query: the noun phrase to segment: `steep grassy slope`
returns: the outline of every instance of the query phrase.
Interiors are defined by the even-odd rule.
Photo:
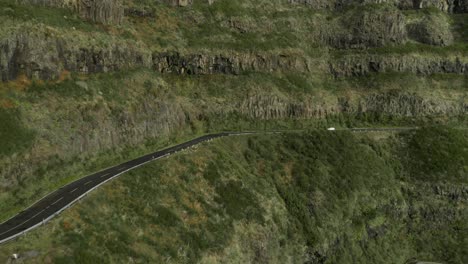
[[[191,1],[119,0],[91,1],[61,0],[0,0],[0,221],[6,219],[55,188],[102,168],[204,133],[231,130],[305,129],[326,127],[447,125],[451,127],[467,127],[468,94],[468,18],[466,1],[375,1],[341,0],[333,1],[241,0]],[[442,217],[437,196],[466,179],[466,159],[458,159],[464,152],[451,146],[451,142],[463,142],[464,137],[453,131],[436,130],[407,141],[401,137],[395,141],[402,144],[401,158],[385,157],[385,161],[398,163],[402,170],[376,162],[377,170],[383,170],[380,180],[394,187],[407,175],[432,184],[446,184],[433,195],[431,186],[415,190],[416,181],[399,188],[399,201],[414,201],[415,207],[411,214]],[[283,204],[283,219],[274,225],[285,227],[290,216],[296,219],[289,233],[282,229],[281,234],[294,233],[286,246],[292,262],[301,262],[303,258],[345,261],[352,254],[357,261],[361,256],[358,249],[347,252],[343,245],[350,237],[365,242],[358,226],[353,235],[338,230],[338,222],[329,227],[340,236],[308,228],[306,216],[293,215],[294,205],[285,202],[305,202],[305,197],[289,197],[289,192],[311,194],[311,190],[281,188],[273,174],[268,174],[270,189],[280,193],[271,203]],[[255,235],[246,231],[245,237],[218,237],[214,234],[200,248],[184,247],[191,259],[226,257],[228,244]],[[401,251],[401,259],[425,252],[423,241],[410,239],[397,250],[394,236],[374,249],[362,250],[368,263],[373,255],[380,261],[398,258],[399,254],[379,255],[378,250]],[[437,236],[421,231],[426,219],[409,226],[409,219],[400,222],[396,216],[395,230],[407,229],[404,233],[419,239]],[[421,255],[429,259],[460,261],[460,246],[445,255],[437,242],[434,247]],[[259,216],[251,212],[234,216],[214,227],[202,224],[197,227],[200,233],[216,228],[225,229],[240,219]],[[326,172],[342,165],[337,161],[322,168],[322,164],[303,164],[295,170],[308,177],[320,167]],[[285,262],[272,244],[268,254],[257,251],[259,260]],[[233,170],[244,168],[253,176],[262,174],[248,168],[264,166],[225,156],[237,164]],[[165,257],[162,251],[151,256],[150,244],[156,242],[142,242],[145,258],[158,261]],[[188,231],[178,225],[168,239],[193,239],[179,236]],[[388,192],[382,191],[376,202],[387,203],[396,188]],[[240,189],[236,182],[217,190],[224,193]],[[105,258],[119,258],[120,249],[109,249]],[[294,142],[271,138],[273,144],[287,147]],[[208,195],[203,198],[220,205],[230,203]],[[244,147],[257,157],[263,152],[252,146]],[[53,256],[74,255],[63,247]],[[339,210],[345,208],[343,204],[334,214],[343,214],[347,222],[353,218]],[[353,168],[360,174],[372,176],[365,168]],[[343,171],[329,178],[352,177]],[[211,252],[210,246],[219,244],[224,249]],[[297,153],[289,158],[296,162],[304,158]],[[420,212],[428,202],[435,205],[428,211]],[[268,163],[283,164],[275,155]],[[324,210],[335,210],[331,204],[324,203]],[[371,228],[370,237],[383,232]],[[257,208],[264,206],[245,199],[245,204],[253,203]],[[212,166],[220,166],[225,160],[216,160]],[[240,209],[233,204],[235,209],[226,209],[229,214]],[[459,165],[445,167],[452,160]],[[129,208],[141,200],[126,203]],[[224,152],[218,147],[212,151],[219,154]],[[169,218],[180,224],[171,214],[166,212]],[[157,248],[163,250],[172,243],[168,243]],[[88,207],[83,209],[83,214],[90,214]],[[347,223],[341,228],[351,231]],[[140,174],[151,174],[148,168]],[[452,203],[447,210],[456,210]],[[163,205],[154,203],[152,209]]]
[[[195,149],[145,166],[127,174],[96,192],[46,226],[0,248],[0,255],[4,258],[14,251],[22,253],[36,251],[40,255],[27,261],[42,263],[117,263],[124,262],[215,263],[248,262],[263,263],[400,263],[415,260],[438,261],[450,263],[465,263],[467,255],[467,187],[468,134],[464,131],[444,128],[431,127],[419,131],[396,135],[375,133],[360,135],[345,132],[329,133],[325,132],[228,138],[205,144]],[[433,166],[433,161],[427,158],[427,152],[435,153],[438,161],[437,168],[428,172],[421,168]],[[441,141],[441,146],[430,144]]]
[[[297,74],[253,74],[238,76],[192,76],[180,77],[139,70],[126,73],[104,74],[88,78],[74,75],[61,82],[10,82],[3,85],[4,124],[0,141],[3,145],[0,161],[0,219],[5,219],[61,185],[95,171],[153,150],[203,133],[230,130],[301,129],[310,127],[345,126],[412,126],[427,123],[444,123],[461,124],[467,120],[464,114],[464,79],[424,78],[412,75],[377,76],[370,78],[349,78],[338,81],[328,80],[318,84],[326,89],[316,89],[313,77]],[[405,86],[413,82],[411,91]],[[427,84],[434,87],[430,90],[426,89]]]

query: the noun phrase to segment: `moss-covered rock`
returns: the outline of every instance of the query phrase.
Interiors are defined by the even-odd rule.
[[[468,73],[468,63],[463,56],[448,57],[439,55],[427,57],[421,56],[415,54],[403,55],[394,54],[390,56],[386,55],[348,55],[334,61],[330,61],[330,71],[335,77],[356,76],[363,76],[371,74],[369,73],[403,72],[427,75],[442,73],[451,73],[465,75]]]
[[[391,45],[396,45],[404,43],[406,39],[405,19],[403,15],[398,9],[390,7],[378,8],[369,7],[365,8],[355,8],[348,12],[343,16],[339,18],[339,28],[345,32],[331,32],[330,41],[331,46],[336,47],[341,49],[377,47]]]
[[[316,9],[331,9],[338,10],[352,6],[375,4],[384,5],[392,5],[404,10],[411,9],[416,10],[414,9],[433,8],[438,9],[444,12],[453,13],[466,13],[468,4],[465,0],[329,0],[287,0],[293,4],[302,4],[310,6]]]
[[[124,8],[121,0],[15,0],[21,4],[38,5],[65,8],[70,9],[78,13],[82,18],[95,22],[107,24],[120,24],[122,21],[124,13]]]
[[[79,72],[87,74],[115,71],[122,69],[131,69],[141,67],[151,67],[151,54],[141,43],[116,38],[108,35],[98,34],[91,36],[84,35],[74,32],[70,33],[49,28],[42,25],[37,26],[28,24],[23,26],[21,30],[11,33],[0,41],[0,76],[3,81],[12,80],[23,74],[31,78],[46,80],[57,79],[64,71]]]
[[[451,31],[451,26],[448,19],[445,15],[441,14],[434,13],[430,13],[423,18],[419,21],[408,25],[408,31],[410,38],[411,38],[419,42],[431,45],[448,46],[452,44],[454,40],[453,35]]]

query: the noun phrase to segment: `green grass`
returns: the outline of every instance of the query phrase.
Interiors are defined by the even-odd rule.
[[[91,129],[97,129],[101,123],[112,127],[122,118],[138,111],[151,120],[167,107],[166,103],[178,105],[186,117],[186,123],[173,138],[188,138],[202,133],[232,130],[259,130],[323,128],[331,126],[392,126],[418,125],[435,121],[439,117],[400,117],[382,113],[354,114],[330,114],[323,118],[304,118],[300,116],[287,116],[269,119],[255,118],[246,110],[240,111],[239,106],[250,97],[260,95],[266,98],[275,96],[288,105],[311,101],[310,105],[332,106],[347,97],[351,103],[361,99],[368,93],[415,94],[420,97],[447,102],[464,100],[456,94],[463,93],[466,82],[466,77],[438,75],[427,78],[409,74],[381,74],[358,78],[347,78],[336,80],[296,73],[274,73],[270,74],[248,73],[235,76],[223,75],[190,76],[162,75],[146,70],[99,74],[89,77],[74,75],[61,82],[35,82],[23,91],[4,86],[4,98],[15,103],[18,110],[2,112],[5,133],[2,150],[11,155],[13,149],[31,151],[32,135],[29,131],[42,131],[36,137],[47,161],[41,164],[28,163],[33,174],[39,175],[32,184],[30,176],[24,175],[24,185],[39,187],[39,192],[22,186],[17,196],[20,201],[14,206],[19,209],[35,199],[38,195],[85,174],[139,154],[124,155],[134,148],[140,154],[164,145],[159,143],[168,141],[172,134],[159,136],[162,141],[156,138],[150,138],[147,144],[140,142],[127,146],[105,146],[92,153],[77,151],[73,154],[60,152],[64,146],[71,144],[70,135],[88,134]],[[463,122],[463,117],[443,117],[440,122]],[[57,174],[54,170],[60,167],[66,163],[69,171]],[[108,158],[105,163],[98,160],[103,156],[111,156],[118,159]],[[95,164],[84,170],[83,164]],[[17,160],[26,160],[21,156]],[[428,90],[428,85],[434,89]],[[172,118],[171,112],[167,118]],[[143,109],[142,102],[146,105]]]
[[[225,75],[191,76],[163,75],[143,70],[100,74],[86,78],[74,75],[60,83],[52,82],[35,82],[24,91],[6,89],[5,98],[16,103],[18,110],[1,110],[3,123],[2,150],[6,163],[15,152],[22,155],[15,158],[18,164],[25,164],[28,172],[15,176],[4,170],[4,181],[8,183],[4,193],[0,196],[2,209],[0,218],[5,219],[54,189],[85,175],[176,142],[209,132],[230,131],[293,129],[323,129],[327,127],[398,126],[411,126],[437,122],[460,124],[464,122],[463,116],[441,117],[403,117],[380,113],[346,114],[331,114],[324,118],[304,118],[300,116],[268,119],[257,118],[239,111],[239,105],[251,96],[260,95],[267,96],[274,95],[287,103],[311,100],[316,104],[333,105],[353,92],[351,101],[360,99],[363,93],[401,93],[415,93],[423,98],[444,98],[449,101],[453,99],[451,94],[463,91],[466,78],[457,76],[450,78],[444,75],[425,78],[414,75],[382,74],[361,78],[350,78],[337,80],[323,79],[308,75],[291,73],[279,74],[267,74],[251,73],[234,76]],[[100,147],[93,151],[82,151],[76,148],[63,152],[72,142],[70,135],[90,134],[90,129],[97,129],[102,122],[111,129],[124,117],[136,111],[147,114],[149,120],[167,107],[164,102],[180,105],[186,117],[186,123],[175,131],[134,143]],[[28,161],[33,141],[42,152],[40,163]],[[146,101],[146,108],[141,108],[141,103]],[[434,88],[429,91],[425,88],[430,85]]]
[[[74,27],[76,30],[87,31],[103,31],[99,27],[91,23],[84,21],[75,13],[69,10],[64,9],[47,7],[27,5],[16,4],[15,1],[1,0],[0,3],[0,17],[5,17],[19,21],[31,21],[35,23],[41,23],[55,27],[70,29]]]
[[[176,263],[239,261],[273,263],[302,262],[308,259],[328,263],[375,263],[404,262],[412,259],[464,264],[466,243],[460,230],[467,228],[463,218],[467,208],[453,206],[452,198],[434,195],[430,178],[421,178],[414,174],[419,165],[405,162],[407,158],[398,154],[401,146],[408,151],[419,150],[412,144],[406,144],[409,135],[405,134],[373,138],[372,133],[367,135],[339,132],[335,133],[312,131],[306,133],[225,138],[144,166],[128,173],[100,189],[47,225],[18,240],[0,247],[0,259],[14,252],[39,250],[40,256],[30,261],[39,263],[47,259],[55,263],[112,263],[130,259],[139,262],[161,262],[169,260]],[[424,137],[427,142],[452,137],[446,132],[449,128],[425,128],[415,133]],[[438,175],[445,178],[444,186],[456,186],[467,182],[455,183],[450,175],[451,168],[463,168],[464,163],[439,163],[446,172]],[[417,183],[411,178],[400,178],[402,172],[418,178]],[[459,144],[466,144],[466,137],[457,139]],[[434,152],[438,144],[431,147],[425,151]],[[428,218],[428,212],[437,212]],[[444,212],[454,216],[447,218]]]
[[[92,91],[88,89],[81,87],[77,84],[79,80],[75,78],[70,78],[60,83],[48,82],[33,82],[31,86],[28,89],[28,95],[31,99],[38,98],[42,96],[47,93],[52,93],[58,95],[62,97],[70,97],[79,99],[83,99],[92,97],[96,91]]]
[[[11,155],[15,153],[19,153],[26,149],[30,147],[34,139],[35,134],[34,131],[28,128],[22,123],[21,118],[21,112],[17,109],[5,109],[0,107],[0,156],[7,156]]]
[[[467,43],[468,39],[468,15],[466,14],[455,14],[451,17],[453,21],[452,23],[455,34],[455,40],[460,43]]]
[[[0,217],[0,221],[10,218],[45,195],[63,186],[90,174],[160,149],[186,141],[195,137],[196,134],[181,131],[181,134],[156,139],[148,140],[138,147],[122,146],[116,149],[101,151],[92,155],[80,156],[76,156],[72,159],[65,159],[56,155],[48,157],[48,161],[34,168],[34,178],[21,176],[18,183],[14,188],[9,188],[7,193],[2,196],[0,196],[2,200]],[[17,141],[15,145],[5,145],[11,148],[1,148],[13,152],[18,152],[25,149],[24,144],[30,144],[32,140],[28,141],[24,137],[21,141]],[[2,144],[13,144],[12,140]],[[21,136],[16,133],[16,137]]]
[[[416,179],[426,181],[438,181],[456,183],[467,183],[468,167],[468,136],[465,130],[435,127],[431,127],[426,129],[417,131],[408,135],[407,143],[409,147],[405,148],[409,150],[403,154],[406,159],[405,163],[408,168],[410,175]]]
[[[147,0],[129,2],[131,6],[155,8],[156,18],[130,18],[119,26],[99,26],[84,21],[69,10],[16,4],[12,1],[0,0],[0,17],[7,22],[1,33],[39,23],[49,35],[49,27],[66,36],[74,27],[76,39],[98,38],[96,49],[110,39],[129,38],[143,41],[152,51],[177,50],[184,54],[229,54],[232,50],[244,54],[297,54],[311,60],[311,73],[299,73],[290,71],[266,73],[244,72],[238,75],[214,75],[196,76],[162,75],[149,70],[140,69],[87,76],[72,73],[69,79],[47,82],[36,81],[24,88],[20,81],[0,85],[0,103],[14,108],[0,108],[0,222],[54,189],[90,173],[163,147],[209,132],[244,130],[309,129],[313,132],[288,137],[262,136],[245,139],[224,139],[195,153],[187,153],[138,169],[119,179],[44,228],[0,249],[0,258],[18,251],[40,249],[39,262],[71,263],[141,262],[216,263],[227,261],[270,263],[302,263],[307,260],[317,263],[403,263],[410,258],[466,264],[466,240],[463,201],[448,200],[433,192],[433,185],[447,185],[448,193],[465,184],[467,171],[466,132],[445,127],[425,129],[384,140],[375,140],[346,133],[329,134],[316,131],[327,127],[368,126],[410,126],[442,123],[462,127],[466,122],[466,114],[440,116],[426,112],[413,116],[368,111],[364,113],[339,113],[341,107],[356,107],[370,95],[430,100],[433,107],[466,104],[467,76],[452,74],[421,75],[389,72],[359,77],[333,79],[328,72],[329,63],[346,55],[404,56],[410,54],[429,58],[450,56],[464,58],[467,54],[466,14],[450,15],[456,43],[448,48],[413,43],[354,51],[337,51],[326,46],[327,36],[338,29],[346,30],[347,23],[334,25],[348,14],[366,11],[385,10],[389,6],[367,5],[336,12],[313,9],[278,1],[218,0],[212,6],[197,0],[191,8],[171,8]],[[303,103],[327,113],[322,117],[294,115],[270,118],[265,115],[296,107]],[[114,144],[96,141],[93,133],[107,139],[109,134],[102,136],[104,131],[122,131]],[[429,10],[404,12],[412,20],[438,11]],[[137,134],[157,122],[159,134],[148,133],[139,138]]]

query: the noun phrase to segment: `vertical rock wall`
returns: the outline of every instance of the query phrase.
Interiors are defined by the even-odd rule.
[[[106,24],[119,24],[122,22],[124,15],[124,8],[121,0],[17,0],[17,2],[23,4],[38,5],[55,7],[71,9],[75,12],[79,13],[80,16],[85,19],[94,22]]]
[[[317,9],[340,9],[351,5],[364,4],[392,4],[402,9],[418,9],[431,7],[436,8],[443,11],[453,13],[464,13],[468,12],[468,0],[287,0],[292,4],[305,4]]]

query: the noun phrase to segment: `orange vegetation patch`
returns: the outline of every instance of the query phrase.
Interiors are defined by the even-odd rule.
[[[117,36],[124,34],[125,32],[124,30],[111,25],[100,25],[106,32],[112,35]]]
[[[70,79],[71,74],[70,71],[64,70],[63,70],[59,76],[59,77],[56,82],[57,83],[63,82],[64,81],[68,79]]]
[[[154,43],[155,35],[156,31],[156,36],[160,36],[168,41],[172,40],[176,41],[176,34],[172,34],[173,32],[177,32],[179,27],[180,22],[178,18],[166,10],[160,10],[157,16],[153,22],[149,22],[148,20],[136,19],[131,19],[134,24],[136,31],[130,33],[135,37],[135,38],[149,44]]]
[[[189,193],[184,193],[186,194],[182,196],[182,202],[186,207],[190,208],[194,211],[193,212],[189,214],[186,210],[182,211],[180,215],[181,220],[186,224],[190,226],[197,226],[207,222],[208,218],[204,211],[203,206],[200,202],[194,199]]]
[[[174,16],[170,14],[162,12],[156,17],[156,21],[155,22],[152,26],[156,26],[155,27],[160,29],[172,31],[177,30],[179,22],[179,20]]]
[[[31,81],[25,74],[21,74],[14,80],[2,83],[1,81],[0,84],[0,108],[6,109],[15,108],[16,104],[12,99],[8,98],[7,94],[11,92],[21,92],[25,90],[30,86],[32,82]]]
[[[0,108],[9,109],[9,108],[13,108],[15,107],[15,103],[11,100],[7,98],[3,98],[5,99],[0,99]]]
[[[292,161],[285,164],[284,165],[284,169],[285,175],[284,179],[286,183],[292,183],[293,179],[293,173],[294,161],[293,163]]]
[[[0,85],[0,86],[2,89],[0,90],[6,90],[6,91],[10,90],[23,91],[29,86],[30,86],[32,82],[31,81],[25,74],[20,74],[15,80],[9,81]]]
[[[64,230],[67,231],[72,229],[72,225],[68,222],[67,221],[63,221],[62,225],[63,225]]]
[[[256,168],[258,175],[265,176],[265,164],[264,160],[258,160],[256,166],[257,164]]]
[[[25,74],[20,74],[16,80],[17,86],[16,88],[21,91],[24,91],[27,87],[31,85],[31,81]]]

